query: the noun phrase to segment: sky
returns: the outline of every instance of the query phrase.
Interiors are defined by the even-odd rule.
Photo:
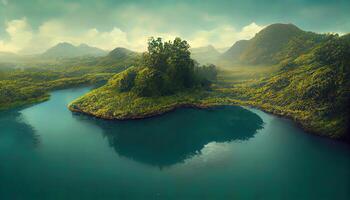
[[[151,0],[35,0],[0,0],[0,51],[28,54],[40,53],[60,42],[69,42],[76,45],[83,43],[108,50],[118,47],[125,47],[137,51],[145,51],[147,39],[152,36],[161,37],[167,41],[177,36],[187,40],[193,48],[212,44],[215,48],[223,48],[231,46],[235,42],[242,39],[249,39],[262,29],[270,24],[277,23],[292,23],[304,30],[323,33],[332,32],[343,34],[350,32],[350,0],[224,0],[165,0],[159,1]]]

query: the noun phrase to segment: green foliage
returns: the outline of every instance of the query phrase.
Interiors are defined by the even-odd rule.
[[[197,81],[203,86],[205,87],[209,87],[210,86],[212,82],[216,82],[217,80],[218,71],[217,70],[215,65],[211,64],[207,65],[200,66],[195,68],[195,73],[197,77]]]
[[[229,88],[221,89],[225,96],[246,102],[250,105],[256,106],[279,115],[288,116],[302,124],[307,129],[314,132],[336,138],[343,138],[350,137],[346,133],[349,129],[349,121],[350,83],[350,51],[350,43],[347,43],[347,38],[329,35],[326,40],[317,44],[306,53],[299,56],[294,60],[291,58],[292,67],[286,67],[283,63],[281,70],[267,77],[260,79],[246,81],[240,84],[236,83],[233,87]]]
[[[170,94],[180,90],[184,88],[189,88],[193,87],[195,83],[194,78],[194,62],[190,56],[189,46],[187,42],[179,38],[175,38],[173,42],[169,41],[163,43],[162,39],[160,38],[155,39],[151,38],[148,43],[148,52],[144,53],[143,58],[143,62],[145,66],[153,70],[153,75],[161,80],[159,80],[159,85],[157,89],[161,95]],[[165,90],[161,88],[168,88]]]
[[[143,68],[137,75],[135,81],[135,86],[133,90],[138,96],[142,96],[146,97],[147,96],[157,96],[161,94],[162,90],[162,85],[163,81],[160,72],[154,69],[150,68]]]
[[[18,70],[10,69],[5,71],[0,71],[0,109],[5,109],[17,106],[44,100],[48,99],[48,91],[56,89],[61,89],[69,87],[75,87],[81,85],[86,85],[97,84],[102,82],[106,82],[112,75],[108,73],[100,73],[81,75],[73,76],[63,71],[48,70],[38,69],[34,69]]]
[[[127,71],[123,72],[124,74],[119,80],[119,86],[118,88],[120,92],[125,92],[129,91],[134,87],[135,83],[135,79],[137,74],[135,70],[125,70]]]
[[[189,46],[186,41],[177,38],[173,41],[164,42],[159,38],[157,39],[151,38],[148,43],[148,51],[143,55],[142,66],[133,67],[115,75],[109,80],[107,84],[81,97],[70,104],[69,107],[72,111],[88,113],[97,116],[110,119],[140,118],[168,111],[182,105],[197,106],[202,106],[211,93],[203,88],[202,86],[208,87],[212,81],[216,81],[217,72],[215,65],[199,66],[193,61],[190,56]]]
[[[209,73],[201,73],[205,71],[200,69],[196,70],[194,69],[199,67],[195,66],[195,62],[190,57],[191,54],[189,50],[190,47],[186,41],[176,37],[174,41],[163,42],[161,38],[156,39],[152,38],[148,42],[148,51],[144,53],[142,62],[145,69],[141,70],[136,77],[134,90],[136,94],[143,96],[164,95],[169,95],[187,88],[192,88],[201,84],[206,81],[206,85],[209,85],[215,79],[211,77],[205,77]],[[215,66],[211,66],[209,70],[216,70]],[[195,72],[201,72],[195,76]],[[207,80],[207,78],[211,78],[211,80]],[[214,76],[217,74],[211,74]]]
[[[340,65],[344,64],[341,62],[350,62],[349,59],[347,59],[350,54],[349,44],[343,39],[345,38],[340,38],[336,35],[332,35],[329,40],[328,40],[316,48],[315,53],[315,60],[327,65]]]
[[[161,96],[147,96],[147,97],[138,95],[133,92],[118,92],[108,85],[98,88],[75,100],[69,105],[69,109],[73,111],[87,113],[99,117],[110,119],[131,119],[142,118],[150,116],[157,115],[181,106],[199,106],[197,107],[205,106],[205,99],[211,95],[208,91],[193,89],[184,90],[171,95]],[[152,69],[147,69],[148,72]]]

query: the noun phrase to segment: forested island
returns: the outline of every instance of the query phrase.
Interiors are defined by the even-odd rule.
[[[69,105],[69,110],[107,119],[129,119],[142,118],[161,114],[179,107],[196,107],[203,108],[224,105],[241,105],[257,107],[265,111],[290,118],[310,132],[338,139],[348,139],[349,122],[350,76],[350,35],[322,34],[304,31],[291,24],[272,24],[259,32],[252,39],[239,41],[223,54],[217,53],[213,47],[194,49],[184,40],[177,38],[172,41],[163,41],[159,38],[153,38],[149,41],[147,53],[139,53],[123,48],[117,48],[105,55],[103,51],[88,50],[98,55],[79,56],[86,51],[87,46],[73,47],[63,43],[37,58],[26,59],[19,64],[3,63],[0,73],[0,109],[6,109],[45,100],[49,97],[48,92],[56,89],[86,85],[103,85],[76,100]],[[73,51],[79,47],[78,57],[67,57],[64,53],[59,57],[51,58],[56,54],[68,51],[67,46]],[[204,63],[209,61],[214,64]]]
[[[128,68],[128,69],[112,77],[107,84],[89,93],[73,102],[69,105],[69,109],[73,111],[85,113],[107,119],[134,119],[147,117],[164,113],[175,108],[184,106],[199,107],[204,107],[208,105],[202,101],[211,96],[210,87],[211,83],[216,80],[217,70],[214,65],[206,65],[200,66],[190,57],[189,44],[184,40],[177,38],[173,41],[163,42],[161,38],[151,38],[148,43],[148,51],[143,54],[141,63],[137,66]]]

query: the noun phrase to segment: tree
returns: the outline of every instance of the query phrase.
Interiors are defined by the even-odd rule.
[[[127,70],[120,79],[119,82],[119,88],[118,88],[120,92],[125,92],[129,91],[133,88],[135,84],[134,82],[137,74],[135,70]]]
[[[196,69],[197,67],[194,60],[191,59],[190,46],[187,41],[180,38],[176,38],[172,41],[163,42],[161,38],[154,39],[153,37],[149,39],[147,51],[143,55],[142,62],[144,69],[138,72],[138,74],[135,79],[135,87],[134,91],[141,96],[166,95],[171,94],[184,89],[200,85],[209,86],[212,81],[216,78],[216,68],[214,65],[206,66],[200,69]],[[199,73],[199,76],[198,76],[194,73]]]
[[[134,92],[139,96],[154,96],[161,95],[161,92],[162,78],[158,71],[155,70],[150,68],[144,68],[143,70],[139,71],[135,79],[135,83]]]
[[[209,87],[211,83],[216,81],[217,79],[217,70],[215,65],[211,64],[208,65],[198,66],[195,68],[195,72],[197,80],[201,85],[205,87]]]

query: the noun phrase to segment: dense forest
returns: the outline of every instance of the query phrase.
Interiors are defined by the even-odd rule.
[[[132,91],[140,96],[162,96],[172,94],[182,90],[197,87],[209,86],[211,81],[215,81],[217,72],[215,65],[205,66],[200,66],[190,57],[189,44],[184,40],[177,38],[173,41],[163,42],[161,38],[156,38],[158,39],[151,38],[148,43],[148,51],[143,54],[141,66],[132,70],[128,70],[123,77],[119,80],[118,87],[120,92]]]

